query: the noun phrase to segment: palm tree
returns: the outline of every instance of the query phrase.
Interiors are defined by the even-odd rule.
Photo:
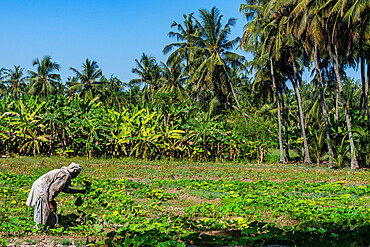
[[[324,84],[320,64],[319,49],[322,49],[322,40],[325,39],[325,32],[323,31],[325,23],[322,17],[323,12],[319,12],[324,2],[309,0],[303,1],[295,1],[295,5],[290,14],[290,18],[294,20],[289,23],[290,26],[289,31],[297,38],[304,41],[304,45],[306,53],[310,53],[312,51],[316,75],[315,77],[320,89],[320,99],[325,125],[325,136],[327,140],[330,140],[329,125],[326,101],[324,91]],[[327,142],[330,160],[329,161],[329,167],[333,166],[331,157],[335,156],[334,155],[332,150],[330,141]]]
[[[287,32],[287,28],[286,24],[290,13],[290,8],[285,6],[281,7],[279,1],[271,1],[272,9],[274,13],[274,17],[268,25],[269,28],[271,28],[270,32],[273,32],[276,38],[274,51],[280,50],[283,55],[285,53],[288,61],[291,65],[293,72],[293,76],[290,76],[288,71],[285,71],[289,78],[292,83],[297,101],[300,123],[301,131],[301,135],[303,139],[304,149],[304,164],[311,163],[308,146],[305,128],[304,114],[302,108],[302,104],[301,97],[298,85],[298,76],[299,72],[297,66],[301,60],[296,58],[298,58],[302,52],[302,43],[293,36]],[[279,52],[276,52],[276,59],[280,58]],[[284,66],[284,68],[289,68],[288,66]]]
[[[190,21],[185,22],[191,27],[196,29],[183,31],[177,36],[182,42],[174,45],[180,47],[171,56],[187,57],[183,54],[190,54],[192,59],[187,67],[187,71],[189,71],[189,66],[192,67],[192,73],[190,76],[191,81],[196,81],[196,91],[209,89],[214,97],[212,102],[219,102],[222,107],[228,102],[228,94],[232,94],[236,103],[240,107],[238,100],[233,92],[233,86],[228,75],[229,67],[236,65],[243,66],[242,61],[243,57],[229,50],[233,49],[238,43],[241,38],[236,38],[232,40],[228,39],[231,28],[237,20],[231,17],[226,24],[222,25],[222,16],[217,8],[213,7],[210,11],[203,9],[199,10],[200,15],[199,19],[191,16],[196,24],[190,25]]]
[[[24,76],[24,69],[19,66],[14,66],[14,69],[12,69],[4,70],[4,81],[3,81],[6,85],[6,93],[12,96],[16,100],[22,95],[23,95],[26,85],[25,81],[29,78],[26,76]]]
[[[139,75],[141,77],[138,79],[132,79],[129,84],[141,84],[145,83],[146,84],[143,89],[143,91],[149,91],[151,95],[152,99],[160,85],[161,71],[161,69],[156,60],[154,57],[146,55],[144,52],[139,62],[136,58],[135,60],[136,64],[136,67],[132,69],[132,73]],[[146,86],[149,85],[149,88]]]
[[[54,92],[57,86],[60,82],[60,75],[52,72],[56,71],[54,70],[59,71],[60,65],[56,63],[51,61],[51,56],[46,56],[40,61],[38,58],[33,61],[33,66],[37,66],[37,72],[33,71],[29,71],[30,77],[30,81],[28,93],[34,95],[39,95],[42,97],[46,97]]]
[[[123,86],[123,82],[117,77],[113,75],[110,75],[112,76],[108,79],[104,77],[102,77],[102,84],[103,88],[102,93],[102,101],[111,106],[118,106],[119,112],[121,112],[121,108],[123,99],[123,90],[122,92]]]
[[[367,114],[368,120],[368,124],[370,124],[370,114],[368,102],[368,97],[370,78],[370,1],[363,1],[357,0],[355,1],[349,1],[349,5],[344,14],[344,19],[347,23],[349,28],[350,26],[353,31],[353,35],[352,37],[357,45],[357,49],[352,49],[357,51],[357,60],[360,60],[360,66],[362,85],[363,112],[363,119],[365,114]],[[367,76],[365,75],[366,61],[367,63]]]
[[[164,126],[167,126],[167,108],[173,104],[177,102],[183,103],[188,97],[187,93],[183,86],[185,82],[188,78],[184,74],[183,67],[179,63],[171,62],[173,63],[169,66],[161,62],[162,72],[162,86],[157,92],[155,96],[156,102],[162,105],[164,117]]]
[[[216,89],[215,92],[219,91],[223,94],[221,100],[226,94],[231,93],[239,109],[240,105],[233,88],[229,75],[230,66],[239,66],[244,67],[242,62],[245,58],[229,50],[233,49],[239,43],[240,39],[239,37],[232,40],[228,40],[231,28],[236,22],[236,18],[230,18],[226,24],[222,27],[221,21],[223,16],[220,13],[218,9],[214,7],[210,12],[204,9],[200,10],[200,21],[197,21],[199,24],[200,35],[191,35],[190,40],[197,46],[189,49],[195,51],[194,54],[202,54],[205,56],[201,58],[201,63],[196,70],[194,74],[195,76],[199,76],[200,83],[207,81],[208,85],[212,89]],[[220,85],[217,85],[217,81],[219,81]],[[209,80],[205,80],[207,76]]]
[[[198,65],[194,63],[197,54],[191,53],[187,48],[196,46],[190,41],[190,35],[199,35],[199,31],[198,24],[195,20],[192,13],[188,15],[185,14],[183,15],[184,19],[183,24],[175,22],[172,23],[171,28],[177,27],[178,32],[170,32],[169,35],[170,38],[176,38],[177,42],[169,44],[162,50],[165,55],[175,49],[170,55],[167,60],[167,64],[179,64],[184,62],[185,66],[184,70],[188,75],[189,79],[194,72]],[[198,103],[200,99],[199,97],[198,82],[198,78],[193,78],[195,82],[190,82],[191,86],[194,87],[196,102]]]
[[[5,76],[3,76],[3,72],[7,69],[3,68],[0,68],[0,94],[1,98],[5,93],[6,95],[6,86],[4,82]]]
[[[359,167],[356,156],[354,142],[352,136],[352,128],[350,118],[347,107],[347,105],[343,90],[339,68],[340,64],[339,61],[340,51],[345,51],[346,41],[343,37],[347,37],[344,35],[350,33],[350,30],[347,25],[346,26],[342,19],[343,17],[343,13],[342,4],[340,0],[338,1],[331,1],[332,4],[328,4],[328,15],[324,17],[326,17],[326,30],[325,30],[328,35],[328,41],[327,46],[329,54],[330,59],[334,69],[336,81],[339,93],[342,103],[344,111],[346,121],[351,153],[351,170],[358,169]],[[338,38],[340,34],[341,38]]]
[[[71,66],[70,68],[75,74],[77,81],[69,81],[69,90],[72,91],[79,92],[84,99],[88,98],[91,100],[101,94],[102,88],[102,84],[100,78],[102,76],[102,72],[98,65],[96,61],[92,61],[87,58],[85,62],[82,66],[82,71],[79,71]]]
[[[265,14],[266,3],[250,1],[248,4],[242,4],[240,9],[246,16],[247,20],[252,20],[245,25],[245,31],[242,38],[241,47],[243,47],[246,52],[251,52],[255,54],[255,58],[252,62],[252,68],[257,70],[256,75],[264,75],[267,70],[270,75],[277,106],[278,130],[278,137],[280,153],[280,162],[285,163],[282,135],[281,113],[280,100],[278,86],[276,82],[274,57],[277,61],[280,57],[279,48],[277,47],[279,42],[274,42],[278,37],[272,32],[277,30],[275,29],[271,29],[272,25],[269,26],[269,20],[271,20],[271,13],[267,12],[268,17]]]
[[[67,89],[66,93],[68,98],[70,98],[72,101],[74,98],[77,90],[75,89],[71,89],[71,85],[72,86],[78,83],[78,78],[75,76],[72,76],[68,77],[66,81]]]
[[[181,64],[175,63],[174,62],[170,65],[167,65],[163,63],[161,63],[162,71],[162,86],[158,91],[157,93],[171,94],[172,96],[170,97],[174,98],[179,101],[182,102],[187,99],[187,93],[183,86],[184,84],[188,79],[188,78],[184,73],[183,67]]]
[[[169,35],[170,38],[176,38],[177,42],[166,45],[162,52],[166,55],[174,49],[177,48],[174,52],[171,53],[168,59],[168,62],[172,62],[179,63],[185,61],[187,67],[192,59],[191,55],[186,48],[189,47],[194,47],[195,45],[189,41],[191,35],[196,35],[199,31],[198,25],[193,16],[193,13],[192,13],[188,15],[183,14],[184,20],[183,25],[179,23],[175,22],[172,23],[171,28],[177,27],[178,32],[170,32]]]

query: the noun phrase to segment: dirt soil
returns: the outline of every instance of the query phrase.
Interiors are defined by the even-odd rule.
[[[23,237],[20,238],[16,237],[12,239],[7,239],[7,242],[9,242],[8,246],[21,247],[25,246],[30,247],[54,247],[77,246],[89,246],[85,243],[93,242],[94,240],[98,241],[97,239],[93,237],[71,236],[67,236],[65,237],[61,236],[59,237],[55,236],[51,236],[44,234],[40,234],[42,235],[27,236]]]

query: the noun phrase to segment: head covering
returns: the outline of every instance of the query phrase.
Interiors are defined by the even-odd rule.
[[[61,169],[67,170],[68,172],[72,174],[73,173],[80,173],[82,169],[82,167],[78,164],[73,162],[67,167],[62,167]]]

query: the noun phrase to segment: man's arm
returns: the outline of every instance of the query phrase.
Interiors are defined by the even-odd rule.
[[[80,193],[84,193],[82,194],[86,193],[86,190],[82,190],[72,189],[70,188],[71,180],[69,179],[62,190],[64,193],[73,194]]]
[[[81,190],[74,189],[68,188],[67,191],[63,191],[70,194],[82,193],[85,194],[86,192],[86,190],[85,189]]]

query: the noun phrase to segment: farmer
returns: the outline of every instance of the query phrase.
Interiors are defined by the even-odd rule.
[[[58,194],[62,191],[66,193],[86,193],[86,190],[78,190],[70,189],[71,179],[76,178],[79,174],[83,168],[78,164],[72,162],[68,167],[64,167],[50,171],[38,178],[33,184],[26,203],[27,206],[35,206],[34,211],[34,220],[36,223],[36,228],[39,229],[38,224],[44,224],[45,226],[43,230],[47,230],[47,227],[52,228],[58,223],[58,217],[56,213],[57,209],[57,205],[54,199]]]

